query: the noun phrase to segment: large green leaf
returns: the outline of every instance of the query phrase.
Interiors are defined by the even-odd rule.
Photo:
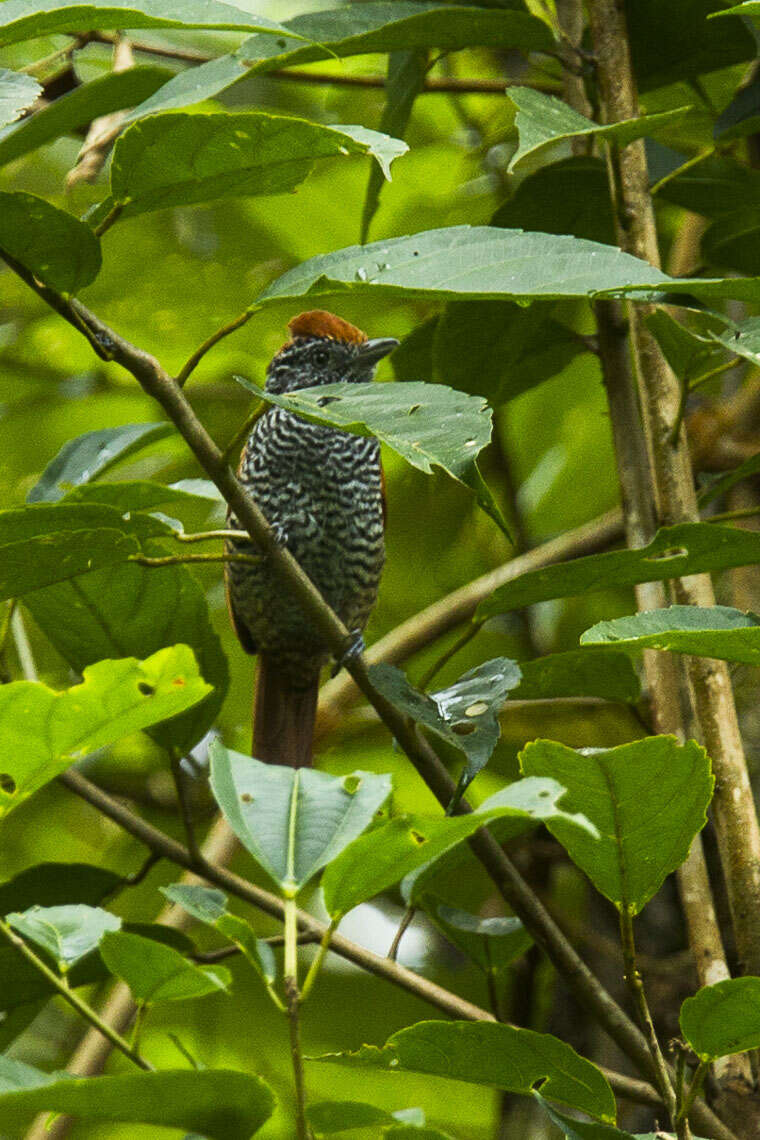
[[[323,1055],[317,1059],[363,1068],[391,1070],[397,1072],[421,1072],[529,1095],[537,1085],[544,1096],[581,1110],[598,1119],[609,1121],[615,1120],[615,1100],[607,1081],[597,1067],[579,1056],[569,1045],[550,1035],[496,1023],[425,1021],[394,1033],[382,1048],[364,1045],[358,1052]]]
[[[686,164],[683,170],[667,180],[657,192],[658,197],[710,218],[741,209],[749,203],[756,201],[760,192],[760,172],[728,157],[709,155],[699,162]]]
[[[198,966],[186,960],[181,954],[171,947],[133,933],[122,931],[114,931],[103,934],[99,946],[101,956],[109,971],[127,983],[136,1001],[148,1003],[171,1000],[186,1000],[228,990],[231,978],[227,969],[221,966]]]
[[[0,883],[0,916],[12,911],[25,910],[34,905],[46,907],[80,903],[95,906],[122,882],[121,876],[105,868],[84,863],[60,863],[44,862],[27,868],[7,881]]]
[[[98,662],[85,670],[83,683],[58,693],[39,682],[17,681],[0,687],[0,749],[4,777],[0,780],[0,815],[6,814],[78,759],[125,736],[177,715],[206,696],[211,688],[200,675],[193,654],[184,644],[161,650],[142,662],[131,658]]]
[[[510,699],[517,700],[591,696],[611,701],[632,702],[638,699],[640,692],[640,682],[630,657],[624,653],[604,648],[594,649],[590,647],[520,662],[522,677],[520,683],[510,694]]]
[[[656,136],[658,131],[683,117],[691,108],[684,107],[604,125],[596,123],[573,109],[564,101],[529,87],[510,87],[507,91],[508,98],[516,108],[515,125],[519,134],[519,146],[510,161],[509,167],[512,171],[527,159],[555,143],[592,134],[600,137],[613,139],[618,145],[623,146],[638,138]]]
[[[223,814],[241,842],[286,896],[293,896],[323,867],[335,859],[344,848],[367,828],[391,791],[390,776],[360,772],[340,777],[308,769],[299,769],[267,764],[227,749],[217,740],[210,747],[212,789]]]
[[[174,74],[169,69],[154,66],[136,66],[121,72],[113,72],[93,80],[56,99],[19,123],[0,132],[0,165],[4,165],[62,135],[74,133],[79,128],[88,126],[93,119],[141,103],[160,88]],[[0,108],[2,104],[4,91],[0,71]],[[0,110],[0,122],[5,121]]]
[[[47,907],[36,905],[21,913],[15,912],[8,915],[6,921],[23,937],[41,947],[54,959],[60,970],[65,971],[96,949],[105,931],[119,931],[122,919],[101,908],[78,903]]]
[[[685,1000],[681,1008],[680,1024],[683,1035],[700,1058],[709,1061],[760,1047],[760,977],[742,977],[723,981],[700,989],[697,994]]]
[[[373,155],[380,164],[386,177],[390,178],[390,162],[408,149],[405,143],[363,127],[345,126],[330,127],[298,118],[257,111],[188,113],[173,111],[153,115],[130,125],[116,142],[111,167],[111,202],[123,207],[122,216],[127,217],[157,209],[238,196],[277,194],[291,191],[308,176],[316,159],[344,155]]]
[[[87,483],[103,474],[116,463],[155,441],[171,434],[174,429],[171,424],[164,422],[130,424],[87,432],[67,442],[47,466],[39,480],[27,495],[28,502],[57,501],[72,487]]]
[[[542,167],[522,179],[509,200],[498,208],[491,221],[492,225],[513,229],[570,235],[609,245],[616,245],[615,228],[607,174],[604,162],[598,158],[587,156],[574,156]]]
[[[723,606],[705,607],[675,605],[669,607],[598,623],[581,636],[581,644],[615,644],[619,649],[633,650],[652,648],[738,662],[750,665],[760,664],[760,619],[754,614]]]
[[[465,757],[465,766],[460,783],[462,791],[488,762],[499,737],[498,715],[507,698],[507,694],[519,685],[521,678],[520,666],[508,658],[496,658],[469,671],[453,685],[430,695],[420,692],[411,685],[402,671],[385,663],[370,667],[370,676],[374,684],[387,699],[415,721],[431,729]]]
[[[631,586],[641,582],[665,580],[695,573],[710,572],[760,562],[760,534],[738,528],[706,523],[686,523],[660,529],[649,545],[641,548],[608,552],[589,556],[527,572],[501,587],[479,605],[475,617],[477,621],[550,599],[573,596],[617,586]],[[583,644],[600,639],[583,636]]]
[[[227,911],[227,897],[219,890],[202,886],[178,883],[161,889],[163,894],[172,902],[183,908],[191,916],[217,930],[239,948],[249,963],[268,985],[273,983],[277,976],[276,962],[273,950],[265,940],[257,938],[249,924],[243,919]]]
[[[479,45],[497,48],[552,51],[555,45],[546,24],[525,11],[520,0],[501,5],[499,11],[472,6],[383,1],[350,5],[321,12],[304,13],[285,23],[291,34],[282,41],[265,36],[255,36],[247,40],[233,53],[180,73],[132,114],[132,118],[180,107],[214,97],[247,74],[260,73],[328,58],[433,48],[455,50]],[[319,42],[306,47],[296,39],[297,34]]]
[[[592,839],[586,832],[560,819],[547,821],[548,827],[599,890],[620,909],[636,914],[660,887],[666,876],[684,862],[693,838],[704,825],[714,783],[707,753],[693,741],[681,746],[673,736],[653,736],[614,748],[575,750],[557,742],[541,740],[529,743],[520,755],[521,770],[528,776],[555,778],[567,788],[566,807],[584,814],[596,827],[600,836]]]
[[[715,339],[694,331],[675,319],[665,309],[657,309],[646,318],[646,325],[654,335],[667,361],[682,385],[692,386],[725,359],[725,351],[722,344],[716,343]],[[716,329],[722,332],[723,324],[716,319],[713,323]]]
[[[359,435],[376,437],[414,466],[428,474],[436,465],[473,490],[481,507],[505,529],[503,519],[477,468],[476,457],[491,439],[491,411],[484,400],[446,387],[411,381],[399,385],[378,384],[371,382],[345,382],[323,385],[278,395],[256,387],[240,377],[235,379],[266,401],[295,412],[312,422],[332,425]]]
[[[102,1120],[180,1128],[201,1133],[210,1140],[248,1140],[269,1118],[274,1108],[274,1097],[268,1086],[258,1077],[226,1069],[147,1072],[89,1078],[74,1078],[65,1073],[45,1073],[7,1057],[0,1057],[0,1114],[8,1140],[20,1140],[34,1115],[42,1111],[69,1114],[89,1120]]]
[[[757,48],[753,35],[743,22],[735,17],[715,22],[708,22],[709,15],[723,9],[726,0],[669,0],[668,4],[657,0],[626,0],[625,8],[634,67],[640,89],[644,90],[678,81],[698,78],[702,74],[755,58]]]
[[[203,494],[203,480],[185,482],[199,484],[197,491],[183,489],[182,485],[166,485],[148,480],[132,480],[115,482],[91,483],[75,486],[64,495],[64,504],[85,503],[111,506],[123,512],[151,512],[160,507],[175,507],[203,504],[207,506],[220,501],[217,495]]]
[[[269,19],[253,15],[218,0],[132,0],[16,0],[7,0],[0,8],[0,46],[55,33],[92,30],[181,27],[225,29],[273,34],[282,33],[283,26]]]
[[[98,274],[101,266],[100,244],[90,227],[40,198],[28,193],[1,191],[0,196],[0,249],[21,264],[42,282],[63,293],[74,293],[91,283]],[[16,0],[8,0],[8,4],[0,6],[0,12],[10,4]]]
[[[414,1127],[417,1128],[424,1123],[424,1114],[419,1110],[403,1110],[393,1113],[366,1103],[351,1101],[324,1101],[311,1104],[307,1107],[307,1118],[313,1130],[319,1137],[336,1134],[353,1129],[370,1127],[374,1125],[386,1125],[391,1126],[401,1120],[408,1120],[412,1113],[419,1115]]]
[[[525,779],[508,786],[484,802],[476,811],[466,815],[430,819],[418,816],[399,816],[353,841],[326,869],[322,881],[325,904],[331,916],[336,918],[440,857],[482,827],[497,820],[501,825],[500,838],[509,838],[550,819],[563,818],[568,824],[595,834],[593,826],[582,816],[569,815],[559,805],[565,790],[555,779]]]
[[[751,275],[756,271],[760,249],[760,225],[756,206],[746,206],[741,209],[730,213],[723,213],[713,221],[703,235],[701,243],[701,252],[707,263],[720,269],[731,269]]]
[[[34,78],[28,75],[0,68],[0,126],[11,123],[18,118],[21,113],[35,102],[42,92],[42,88]]]
[[[561,1131],[566,1140],[648,1140],[645,1136],[634,1137],[630,1134],[611,1125],[588,1122],[572,1119],[559,1112],[542,1097],[540,1093],[534,1092],[534,1097],[539,1103],[549,1118]],[[657,1136],[650,1133],[650,1140],[669,1140],[668,1134],[661,1132]]]

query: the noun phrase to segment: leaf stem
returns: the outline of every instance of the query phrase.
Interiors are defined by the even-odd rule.
[[[231,321],[217,330],[201,344],[188,359],[176,377],[176,382],[181,388],[203,358],[216,344],[247,323],[257,310],[253,305]]]
[[[466,628],[463,634],[445,651],[437,658],[418,683],[418,688],[424,692],[441,669],[466,645],[479,633],[485,622],[472,622]]]
[[[34,952],[21,937],[17,935],[5,921],[0,918],[0,932],[27,962],[43,976],[59,995],[137,1066],[144,1071],[153,1071],[153,1066],[148,1062],[117,1032],[99,1017],[96,1011],[84,1001],[43,961]]]
[[[169,751],[170,764],[177,794],[177,799],[187,842],[187,846],[192,858],[199,863],[203,860],[195,832],[186,773],[182,768],[182,757],[179,750],[173,747]]]
[[[318,951],[306,975],[301,992],[301,1003],[306,1000],[322,967],[332,936],[337,925],[337,921],[333,920],[328,926],[319,945]]]
[[[258,400],[241,426],[234,434],[224,449],[223,455],[225,462],[232,463],[243,444],[247,439],[254,424],[264,413],[270,405],[262,400]]]
[[[760,513],[760,505],[751,507],[718,513],[704,520],[709,523],[718,523],[738,519],[753,517]]]
[[[678,1116],[680,1120],[688,1121],[688,1117],[691,1110],[708,1067],[708,1062],[704,1060],[700,1060],[694,1072],[685,1096],[678,1112]]]
[[[94,229],[95,237],[101,237],[119,218],[123,210],[125,203],[115,203],[108,213]]]
[[[173,534],[174,539],[181,542],[192,543],[196,542],[216,540],[245,541],[246,537],[243,532],[242,536],[240,531],[224,529],[218,529],[204,532],[192,533],[188,534],[176,531]]]
[[[127,560],[150,568],[154,568],[189,563],[241,562],[253,565],[260,565],[263,556],[249,555],[233,553],[209,554],[193,554],[160,556],[153,557],[139,553],[128,555]]]

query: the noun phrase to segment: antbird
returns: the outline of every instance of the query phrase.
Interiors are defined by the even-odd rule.
[[[356,632],[357,646],[376,599],[384,557],[385,500],[378,441],[309,422],[289,411],[273,405],[255,424],[243,450],[238,475],[267,518],[275,532],[347,627]],[[310,765],[320,669],[329,657],[328,649],[296,602],[263,557],[260,563],[225,562],[226,593],[232,622],[243,649],[259,656],[254,705],[253,756],[264,761],[300,767]],[[359,329],[331,313],[317,310],[300,314],[289,322],[291,338],[274,357],[267,368],[266,390],[277,394],[335,382],[372,380],[378,362],[399,344],[392,338],[369,339]],[[227,550],[255,554],[249,539],[228,541]],[[227,518],[231,530],[241,527],[231,512]]]

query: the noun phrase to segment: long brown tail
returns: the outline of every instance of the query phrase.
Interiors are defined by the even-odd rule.
[[[312,760],[312,744],[317,702],[319,678],[315,677],[313,684],[305,689],[295,689],[290,686],[275,663],[264,654],[260,654],[258,660],[253,719],[253,757],[265,762],[289,765],[295,768],[311,766]]]

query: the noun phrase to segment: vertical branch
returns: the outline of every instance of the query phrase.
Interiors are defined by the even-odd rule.
[[[291,1061],[294,1075],[295,1095],[295,1109],[298,1140],[312,1140],[306,1117],[306,1099],[303,1060],[300,1032],[300,1010],[301,996],[299,991],[297,973],[298,931],[296,902],[294,897],[287,897],[284,906],[284,984],[290,1039]]]
[[[725,664],[702,658],[688,658],[686,665],[696,717],[717,778],[713,811],[721,858],[728,889],[738,950],[744,968],[751,973],[760,972],[760,832],[751,792],[728,672]],[[680,394],[679,386],[643,321],[649,309],[643,307],[630,313],[634,362],[637,369],[645,433],[652,464],[658,522],[667,524],[698,519],[693,477],[683,428],[675,445],[669,438],[677,414]],[[622,0],[592,0],[589,8],[603,121],[614,122],[638,115],[638,99],[631,61]],[[659,254],[643,139],[622,149],[610,148],[609,164],[614,192],[619,246],[627,252],[659,266]],[[715,604],[712,584],[707,576],[694,576],[674,582],[674,599],[685,604],[708,606]]]

